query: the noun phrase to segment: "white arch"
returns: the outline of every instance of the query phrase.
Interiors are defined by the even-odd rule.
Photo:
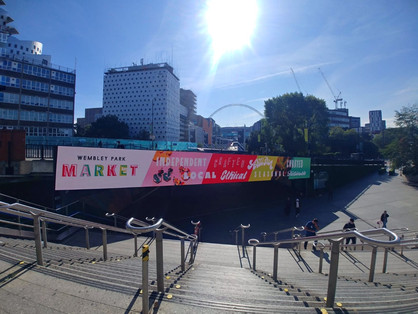
[[[249,105],[243,104],[229,104],[221,107],[214,111],[209,117],[210,118],[212,118],[215,114],[224,109],[228,107],[239,106],[241,107],[245,107],[252,110],[257,113],[263,118],[264,118],[264,115],[256,109],[253,107]]]

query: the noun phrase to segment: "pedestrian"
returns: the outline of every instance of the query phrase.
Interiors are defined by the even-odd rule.
[[[285,209],[284,207],[285,215],[288,216],[289,216],[291,209],[291,201],[290,197],[287,197],[287,199],[285,203]]]
[[[298,217],[300,213],[300,199],[297,197],[295,200],[295,216]]]
[[[386,228],[387,226],[387,221],[389,216],[386,210],[385,209],[381,216],[380,220],[382,223],[382,228]]]
[[[354,220],[353,218],[350,218],[349,222],[346,223],[343,228],[344,231],[348,231],[357,230],[355,225]],[[351,239],[352,244],[356,244],[356,237],[347,237],[346,240],[346,245],[348,245]],[[355,250],[355,247],[354,248]]]
[[[315,236],[317,231],[319,230],[318,220],[319,219],[315,218],[311,221],[308,221],[306,224],[304,228],[305,232],[305,236],[308,237]],[[315,240],[313,246],[313,251],[316,251],[317,240]],[[305,250],[307,249],[308,241],[306,241],[305,240],[304,245]]]

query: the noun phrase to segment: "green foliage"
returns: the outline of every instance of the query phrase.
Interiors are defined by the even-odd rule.
[[[138,135],[134,137],[135,139],[142,140],[150,140],[150,132],[146,131],[148,130],[142,129],[141,129],[138,134]]]
[[[316,154],[324,150],[328,129],[328,114],[325,101],[312,96],[304,96],[300,93],[288,93],[281,96],[270,99],[265,102],[265,110],[266,122],[262,129],[262,133],[265,137],[265,141],[269,149],[273,153],[283,153],[296,156],[307,155],[310,153]],[[305,128],[307,132],[308,141],[305,141]]]
[[[418,165],[418,105],[416,104],[410,106],[404,107],[399,111],[395,111],[395,123],[399,128],[385,130],[385,132],[380,135],[375,137],[374,142],[379,148],[384,157],[391,160],[395,168],[404,167],[407,173],[416,173]]]
[[[125,139],[129,138],[129,129],[128,125],[124,122],[119,121],[117,117],[113,115],[109,115],[101,117],[92,123],[90,128],[86,130],[85,137],[108,138],[114,138]]]

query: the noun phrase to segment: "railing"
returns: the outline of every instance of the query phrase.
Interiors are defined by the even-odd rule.
[[[54,159],[55,149],[56,151],[56,146],[50,145],[44,145],[26,144],[26,158],[31,159],[39,159],[43,160],[46,159],[50,160]]]
[[[235,232],[235,245],[239,245],[238,242],[238,234],[241,230],[241,239],[242,253],[242,257],[245,258],[245,229],[246,229],[250,228],[250,224],[246,225],[242,225],[241,223],[241,225],[235,228],[232,232]]]
[[[372,254],[369,278],[369,282],[373,281],[375,269],[377,250],[378,246],[383,247],[386,249],[394,247],[400,244],[401,241],[397,234],[385,228],[373,229],[360,232],[355,230],[349,231],[337,231],[324,233],[309,237],[297,237],[285,240],[266,242],[261,242],[256,239],[249,239],[248,244],[253,246],[253,269],[256,270],[256,246],[273,246],[274,250],[273,267],[273,280],[277,281],[278,263],[278,249],[280,244],[300,244],[305,241],[320,240],[328,240],[331,244],[331,254],[328,285],[327,300],[327,306],[331,308],[334,304],[338,270],[338,266],[340,247],[343,240],[348,237],[356,237],[367,244],[372,246]],[[375,235],[377,234],[382,234],[389,237],[388,241],[374,239],[369,237],[371,235]],[[326,245],[320,244],[321,255],[323,258],[323,250]],[[320,259],[320,269],[322,269],[322,259]],[[386,251],[385,257],[387,260],[387,249]]]
[[[151,232],[155,233],[156,245],[157,286],[157,291],[163,293],[164,291],[164,282],[163,259],[163,234],[166,234],[181,240],[181,249],[180,253],[181,259],[181,269],[183,273],[185,270],[185,241],[186,239],[190,241],[189,249],[190,253],[190,258],[189,263],[193,263],[195,258],[198,236],[194,234],[189,234],[173,226],[166,222],[161,218],[157,221],[154,217],[150,218],[146,217],[148,221],[153,221],[152,226],[144,222],[134,218],[129,219],[126,223],[126,229],[135,234],[135,239],[137,234],[142,234]],[[148,313],[149,309],[149,288],[148,272],[149,250],[149,244],[143,244],[142,249],[142,299],[143,313]]]
[[[53,223],[61,225],[83,228],[85,231],[86,249],[90,249],[89,236],[89,229],[97,228],[102,230],[103,260],[107,261],[107,230],[115,232],[133,234],[125,229],[120,228],[76,218],[66,216],[58,214],[23,204],[19,203],[15,203],[9,204],[4,202],[0,202],[0,212],[19,217],[29,218],[33,220],[33,226],[14,222],[2,221],[4,223],[26,227],[31,227],[34,231],[35,244],[37,260],[37,264],[43,266],[42,245],[43,240],[43,247],[46,248],[48,244],[47,235],[47,223]]]

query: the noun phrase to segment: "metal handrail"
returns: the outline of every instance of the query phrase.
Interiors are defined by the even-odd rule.
[[[27,215],[35,214],[40,215],[42,219],[48,221],[53,222],[58,224],[71,225],[78,227],[86,227],[102,229],[104,228],[108,230],[124,233],[130,233],[126,229],[120,228],[116,228],[112,226],[93,222],[77,218],[69,217],[64,215],[58,214],[19,203],[8,204],[0,201],[0,208],[6,208],[14,210],[12,213],[19,216],[30,218],[32,218]]]
[[[90,249],[89,236],[89,229],[96,228],[101,230],[102,232],[103,260],[107,261],[107,230],[123,233],[133,234],[129,231],[124,229],[80,219],[67,216],[44,210],[18,203],[9,204],[0,201],[0,212],[2,212],[14,215],[18,217],[25,217],[33,220],[33,224],[37,262],[38,265],[43,265],[42,246],[41,237],[43,241],[43,248],[47,247],[47,230],[46,223],[48,222],[85,229],[86,249]],[[42,224],[42,230],[40,225],[40,224]]]
[[[396,245],[401,241],[398,235],[388,229],[384,228],[379,229],[373,229],[367,230],[360,232],[355,230],[351,231],[345,231],[331,232],[323,233],[319,235],[307,237],[301,237],[296,239],[278,240],[279,241],[261,242],[256,239],[252,239],[248,240],[248,244],[253,245],[273,245],[288,244],[297,243],[309,240],[325,240],[350,237],[356,236],[361,240],[368,243],[380,246],[388,247],[392,247]],[[388,240],[390,241],[377,240],[370,238],[364,235],[383,233],[382,232],[388,235],[394,239]]]
[[[156,243],[156,248],[157,288],[158,292],[162,293],[164,292],[163,247],[163,234],[167,234],[179,238],[181,242],[180,254],[181,258],[181,270],[185,272],[185,247],[184,243],[185,239],[190,240],[189,250],[191,254],[189,263],[193,263],[196,252],[197,245],[196,244],[198,238],[197,235],[192,234],[188,234],[166,222],[161,218],[155,222],[155,217],[149,218],[147,216],[146,220],[154,223],[151,225],[134,218],[130,218],[126,223],[126,228],[136,235],[145,233],[154,232]],[[148,313],[149,309],[149,295],[148,291],[149,286],[148,277],[149,247],[147,243],[142,246],[142,295],[143,313]],[[139,225],[139,227],[133,225]]]
[[[197,240],[197,236],[193,234],[189,234],[173,226],[166,222],[161,218],[156,222],[152,226],[142,221],[132,217],[126,223],[126,228],[132,232],[136,234],[141,234],[150,232],[154,232],[163,226],[162,233],[175,237],[179,239],[186,239],[192,241]],[[178,234],[165,230],[168,228],[178,233]],[[134,224],[141,226],[141,227],[134,226]],[[152,221],[150,218],[146,220]]]
[[[338,269],[338,262],[340,250],[340,245],[344,238],[355,236],[373,247],[369,276],[369,282],[373,282],[376,262],[377,247],[380,246],[385,248],[385,252],[383,272],[386,272],[388,248],[396,246],[400,244],[401,240],[398,235],[386,228],[382,228],[378,229],[373,229],[360,232],[356,230],[331,232],[325,232],[319,235],[307,237],[298,237],[290,239],[270,242],[261,242],[256,239],[252,239],[248,240],[248,244],[253,246],[253,269],[256,270],[256,247],[260,245],[274,246],[273,275],[273,280],[277,280],[278,256],[278,248],[280,244],[302,243],[303,241],[314,240],[328,240],[331,244],[331,260],[329,274],[327,297],[327,307],[333,307],[335,298]],[[372,239],[368,236],[382,233],[388,235],[389,239],[388,241]],[[322,271],[322,264],[323,250],[326,245],[320,245],[320,271]]]

